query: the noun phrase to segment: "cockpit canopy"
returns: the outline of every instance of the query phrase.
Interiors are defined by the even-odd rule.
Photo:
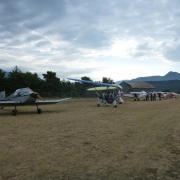
[[[33,92],[34,91],[29,88],[20,88],[22,89],[18,89],[10,96],[27,96],[33,93]]]

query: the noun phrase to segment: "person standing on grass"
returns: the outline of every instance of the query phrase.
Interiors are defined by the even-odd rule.
[[[153,101],[153,93],[151,91],[150,96],[151,101]]]
[[[160,102],[161,100],[161,93],[159,91],[158,96]]]
[[[157,98],[155,91],[153,94],[153,100],[156,101],[156,96]]]
[[[147,93],[146,97],[146,101],[149,101],[149,93]]]

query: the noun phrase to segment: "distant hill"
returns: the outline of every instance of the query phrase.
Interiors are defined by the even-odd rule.
[[[180,93],[180,80],[171,80],[167,81],[147,81],[147,82],[155,87],[154,91],[170,91]]]
[[[161,76],[151,76],[143,77],[139,77],[135,79],[130,80],[133,81],[165,81],[176,80],[180,80],[180,73],[176,72],[173,72],[171,71],[166,74],[167,75]]]
[[[154,91],[171,91],[175,92],[180,93],[180,73],[176,72],[169,71],[166,75],[162,76],[155,76],[141,77],[135,78],[137,79],[128,80],[126,80],[131,82],[135,81],[143,81],[153,85],[155,87]],[[119,81],[115,82],[120,84],[123,81]],[[124,81],[126,81],[125,79]]]

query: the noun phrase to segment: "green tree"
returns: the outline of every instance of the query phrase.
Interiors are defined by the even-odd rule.
[[[80,78],[82,79],[80,80],[85,80],[92,81],[90,77],[84,76]]]
[[[80,97],[85,96],[85,97],[90,95],[89,94],[87,91],[88,87],[89,88],[93,86],[91,84],[87,84],[81,83],[83,84],[77,83],[75,83],[75,91],[77,92],[78,96],[82,96]],[[92,81],[91,78],[90,78],[86,76],[82,77],[81,76],[81,80],[85,80]]]
[[[53,95],[57,96],[61,95],[61,87],[60,78],[56,77],[56,73],[51,71],[47,71],[47,73],[42,75],[44,76],[43,77],[45,81],[44,86],[44,92],[46,92],[48,96],[52,96]]]
[[[5,82],[6,84],[5,72],[4,71],[0,69],[0,91],[6,90],[5,89]]]
[[[111,83],[112,85],[113,81],[113,80],[109,78],[105,77],[103,77],[102,80],[103,83]]]
[[[25,87],[24,86],[24,78],[22,73],[18,67],[16,66],[8,75],[7,83],[7,87],[6,88],[8,92],[11,92],[15,90],[16,89]]]

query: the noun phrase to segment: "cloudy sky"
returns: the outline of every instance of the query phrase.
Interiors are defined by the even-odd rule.
[[[17,65],[24,71],[38,72],[40,74],[48,70],[56,71],[59,77],[80,77],[85,75],[99,81],[103,76],[109,77],[115,80],[128,79],[140,76],[157,75],[163,75],[170,71],[180,71],[180,0],[0,0],[0,68],[8,70]]]

